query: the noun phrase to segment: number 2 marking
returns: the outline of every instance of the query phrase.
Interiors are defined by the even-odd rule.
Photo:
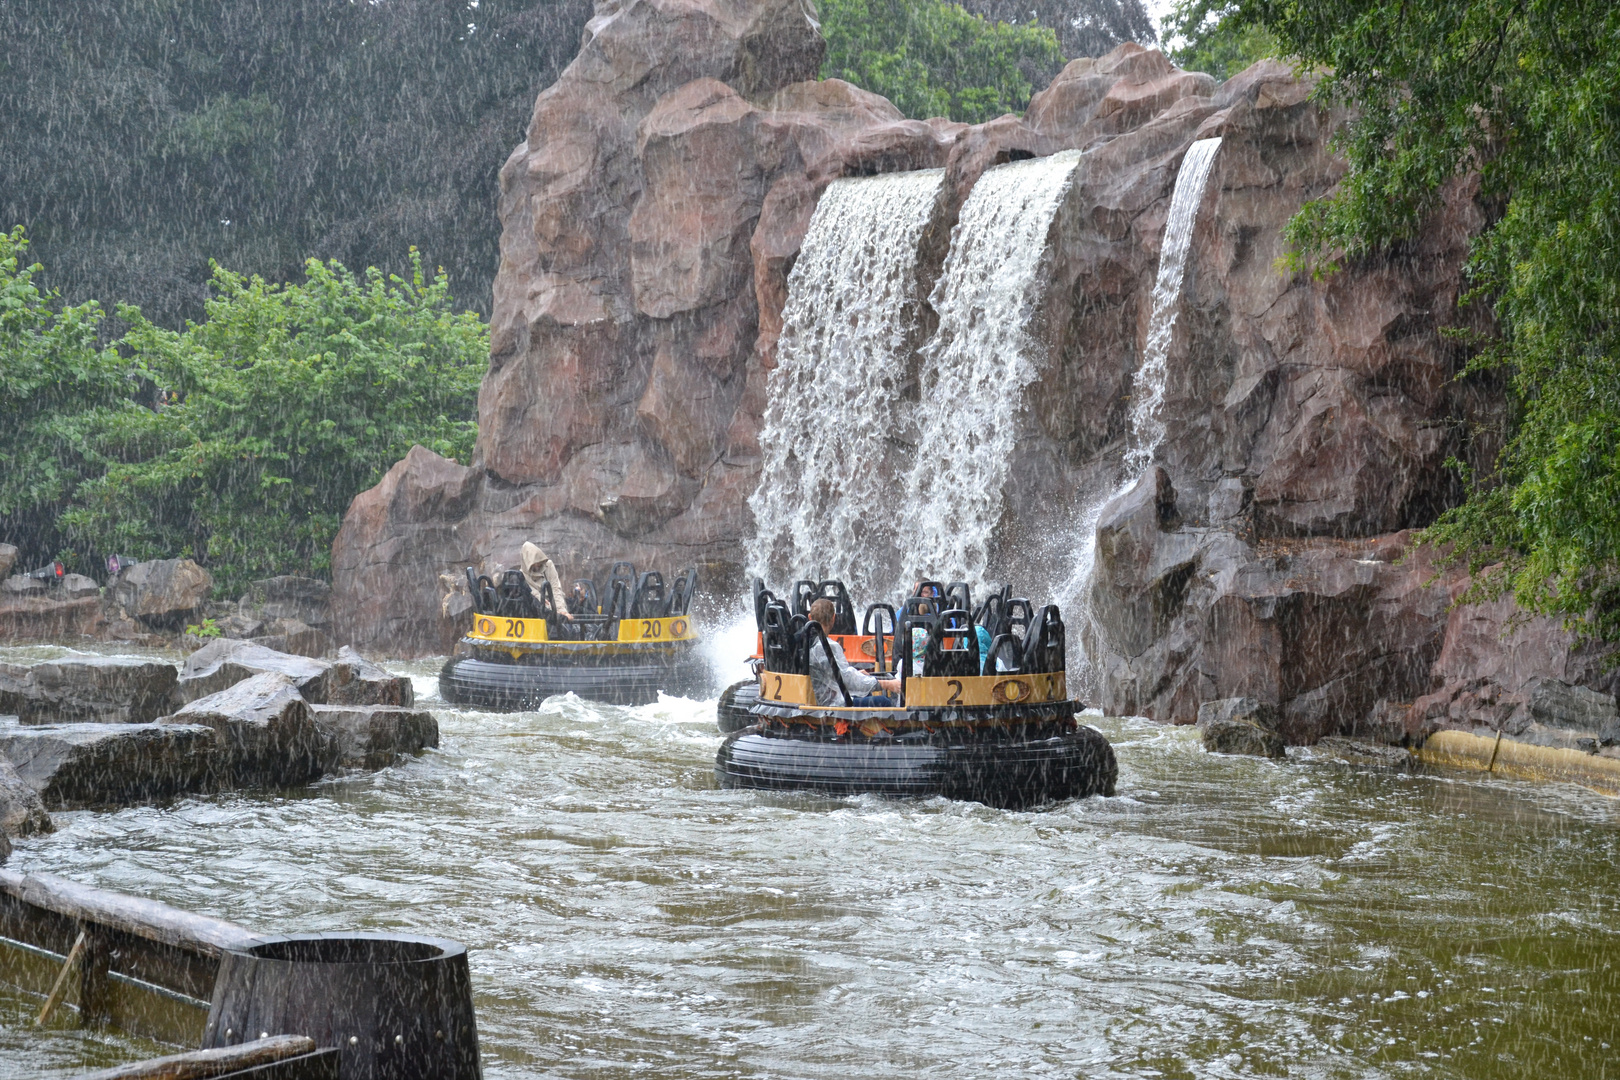
[[[776,675],[776,684],[774,694],[775,699],[780,700],[781,696],[782,679],[780,675]]]
[[[953,679],[947,681],[947,685],[953,688],[953,692],[946,702],[947,705],[955,705],[960,703],[960,699],[963,689],[963,685],[961,681]]]

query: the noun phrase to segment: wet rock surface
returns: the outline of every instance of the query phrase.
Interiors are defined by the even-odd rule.
[[[1277,715],[1275,707],[1251,698],[1230,698],[1202,703],[1196,721],[1203,747],[1210,752],[1280,758],[1286,757],[1286,743],[1277,731]]]
[[[212,576],[191,559],[167,559],[138,563],[121,572],[108,590],[113,602],[128,616],[154,629],[178,631],[203,608],[213,587]]]
[[[190,654],[181,666],[175,693],[177,702],[184,704],[221,692],[249,678],[266,673],[286,676],[299,694],[309,702],[325,702],[331,666],[321,660],[284,653],[256,643],[229,639],[219,639]]]
[[[28,665],[0,664],[0,713],[14,713],[26,724],[91,722],[98,723],[136,723],[152,721],[172,710],[177,682],[175,666],[167,662],[118,657],[85,657]]]
[[[382,768],[401,758],[439,745],[439,730],[436,718],[430,712],[387,705],[316,705],[311,708],[314,723],[335,743],[335,760],[340,767]]]
[[[212,728],[196,724],[148,723],[144,724],[80,724],[37,726],[0,726],[0,753],[12,763],[18,776],[38,794],[44,806],[52,810],[118,806],[162,801],[183,794],[207,790],[215,783],[221,765],[218,741]]]
[[[20,777],[8,758],[0,757],[0,836],[23,837],[52,832],[54,827],[38,793]]]
[[[190,702],[159,725],[192,727],[200,724],[216,734],[218,746],[218,774],[214,781],[221,786],[278,787],[301,785],[315,779],[336,766],[337,751],[332,737],[315,724],[309,703],[299,693],[297,680],[281,672],[264,672],[238,682],[226,689]]]

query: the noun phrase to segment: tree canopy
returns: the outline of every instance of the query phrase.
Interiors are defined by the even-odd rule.
[[[1193,0],[1186,0],[1176,6],[1165,21],[1164,36],[1170,59],[1184,70],[1205,72],[1222,81],[1230,78],[1259,60],[1280,55],[1281,45],[1276,36],[1263,26],[1228,17],[1233,12],[1229,4],[1214,8]]]
[[[1063,66],[1063,57],[1052,29],[1035,24],[1012,25],[988,21],[944,0],[822,0],[819,6],[827,50],[821,77],[842,79],[889,98],[906,116],[918,119],[939,116],[969,122],[981,122],[1006,112],[1023,111],[1037,82],[1042,85]]]
[[[1235,0],[1226,18],[1276,34],[1284,52],[1326,72],[1318,94],[1354,108],[1340,144],[1352,168],[1334,196],[1308,205],[1289,227],[1298,260],[1324,270],[1399,243],[1416,229],[1448,180],[1477,169],[1493,221],[1474,243],[1468,269],[1476,297],[1494,305],[1497,331],[1478,344],[1473,370],[1496,369],[1510,376],[1517,413],[1496,469],[1471,476],[1471,497],[1425,533],[1430,542],[1449,546],[1477,572],[1475,597],[1509,587],[1526,609],[1562,616],[1584,634],[1620,641],[1620,7],[1604,0],[1438,0],[1416,5],[1399,0]]]
[[[335,262],[308,261],[302,284],[273,284],[214,266],[204,320],[178,332],[155,325],[133,306],[118,311],[130,329],[109,348],[96,347],[99,305],[62,306],[34,283],[39,267],[26,265],[27,239],[17,230],[0,237],[0,444],[9,466],[0,473],[0,525],[30,563],[65,554],[82,570],[111,553],[146,558],[187,554],[211,569],[222,592],[236,596],[251,579],[289,571],[323,576],[329,569],[330,545],[347,505],[418,442],[445,456],[467,460],[476,434],[476,395],[488,358],[488,330],[476,314],[451,312],[448,278],[425,276],[418,253],[409,253],[410,277],[387,276],[375,268],[357,276]]]
[[[75,303],[94,297],[136,302],[153,321],[173,327],[202,314],[211,258],[275,280],[294,279],[309,256],[409,273],[403,253],[415,243],[448,270],[457,304],[487,312],[500,232],[494,208],[498,168],[524,131],[535,97],[575,55],[591,0],[252,0],[4,0],[0,13],[0,223],[26,225],[51,282]]]

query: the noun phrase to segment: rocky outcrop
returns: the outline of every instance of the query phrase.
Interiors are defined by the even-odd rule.
[[[315,724],[308,702],[300,696],[297,682],[285,673],[267,672],[247,678],[226,689],[191,702],[159,724],[186,727],[202,725],[215,733],[218,752],[218,773],[209,779],[219,787],[281,787],[303,785],[335,767],[338,750],[331,736]]]
[[[172,663],[125,657],[88,657],[51,661],[32,665],[0,664],[0,713],[15,714],[26,724],[95,723],[147,723],[171,711],[177,679]]]
[[[439,745],[439,731],[436,719],[430,712],[387,705],[317,705],[312,708],[313,722],[333,741],[336,763],[340,766],[374,769],[386,767],[404,756],[416,754]]]
[[[1286,743],[1277,731],[1277,717],[1275,708],[1251,698],[1227,698],[1203,703],[1199,709],[1196,722],[1204,748],[1210,752],[1278,758],[1286,757]]]
[[[189,655],[181,666],[175,692],[175,699],[183,705],[218,693],[255,676],[266,674],[285,676],[304,699],[313,702],[325,702],[332,665],[320,660],[282,653],[250,642],[227,639],[219,639]]]
[[[112,601],[128,616],[154,629],[174,631],[182,628],[187,621],[198,617],[213,587],[212,576],[192,559],[169,559],[140,562],[121,572],[108,590]]]
[[[351,648],[345,647],[339,651],[336,662],[332,664],[322,704],[337,706],[376,706],[409,707],[415,704],[414,688],[409,678],[391,675],[381,667],[366,660]]]
[[[166,723],[128,724],[86,724],[0,727],[0,752],[15,768],[17,775],[36,792],[47,809],[62,810],[159,802],[179,795],[210,789],[220,770],[219,752],[214,730],[202,725]]]
[[[52,832],[54,827],[37,792],[19,776],[15,768],[8,759],[0,756],[0,836],[16,838]]]

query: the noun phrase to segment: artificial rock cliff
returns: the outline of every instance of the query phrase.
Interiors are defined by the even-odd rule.
[[[1091,698],[1106,709],[1190,724],[1203,701],[1243,695],[1274,706],[1290,742],[1344,730],[1397,734],[1526,718],[1546,681],[1613,694],[1603,668],[1553,626],[1533,619],[1518,631],[1537,644],[1491,660],[1512,610],[1451,608],[1465,581],[1407,553],[1409,534],[1460,496],[1445,459],[1491,460],[1504,398],[1494,387],[1456,379],[1467,358],[1440,328],[1488,318],[1457,307],[1467,241],[1486,221],[1469,182],[1454,183],[1414,242],[1320,280],[1280,269],[1283,226],[1305,201],[1330,192],[1344,170],[1327,145],[1337,120],[1284,65],[1264,61],[1221,85],[1134,44],[1069,64],[1024,114],[978,125],[904,120],[888,101],[838,81],[813,81],[824,49],[812,16],[795,0],[626,0],[601,3],[574,62],[538,99],[529,131],[501,171],[502,248],[475,463],[466,468],[417,448],[350,508],[334,549],[334,605],[342,637],[371,652],[404,655],[445,652],[454,628],[439,618],[438,574],[515,563],[519,544],[535,538],[570,572],[599,574],[616,557],[667,568],[699,563],[712,590],[738,584],[760,458],[758,439],[790,272],[821,192],[836,178],[943,166],[946,178],[921,244],[919,296],[937,279],[961,205],[986,167],[1066,149],[1085,150],[1052,226],[1034,330],[1044,356],[1026,392],[998,537],[998,562],[1017,580],[1061,580],[1082,508],[1097,505],[1095,567],[1084,610],[1067,612],[1092,664]],[[1139,479],[1122,474],[1132,387],[1146,336],[1154,278],[1177,169],[1192,141],[1223,139],[1201,204],[1172,347],[1157,466]]]

